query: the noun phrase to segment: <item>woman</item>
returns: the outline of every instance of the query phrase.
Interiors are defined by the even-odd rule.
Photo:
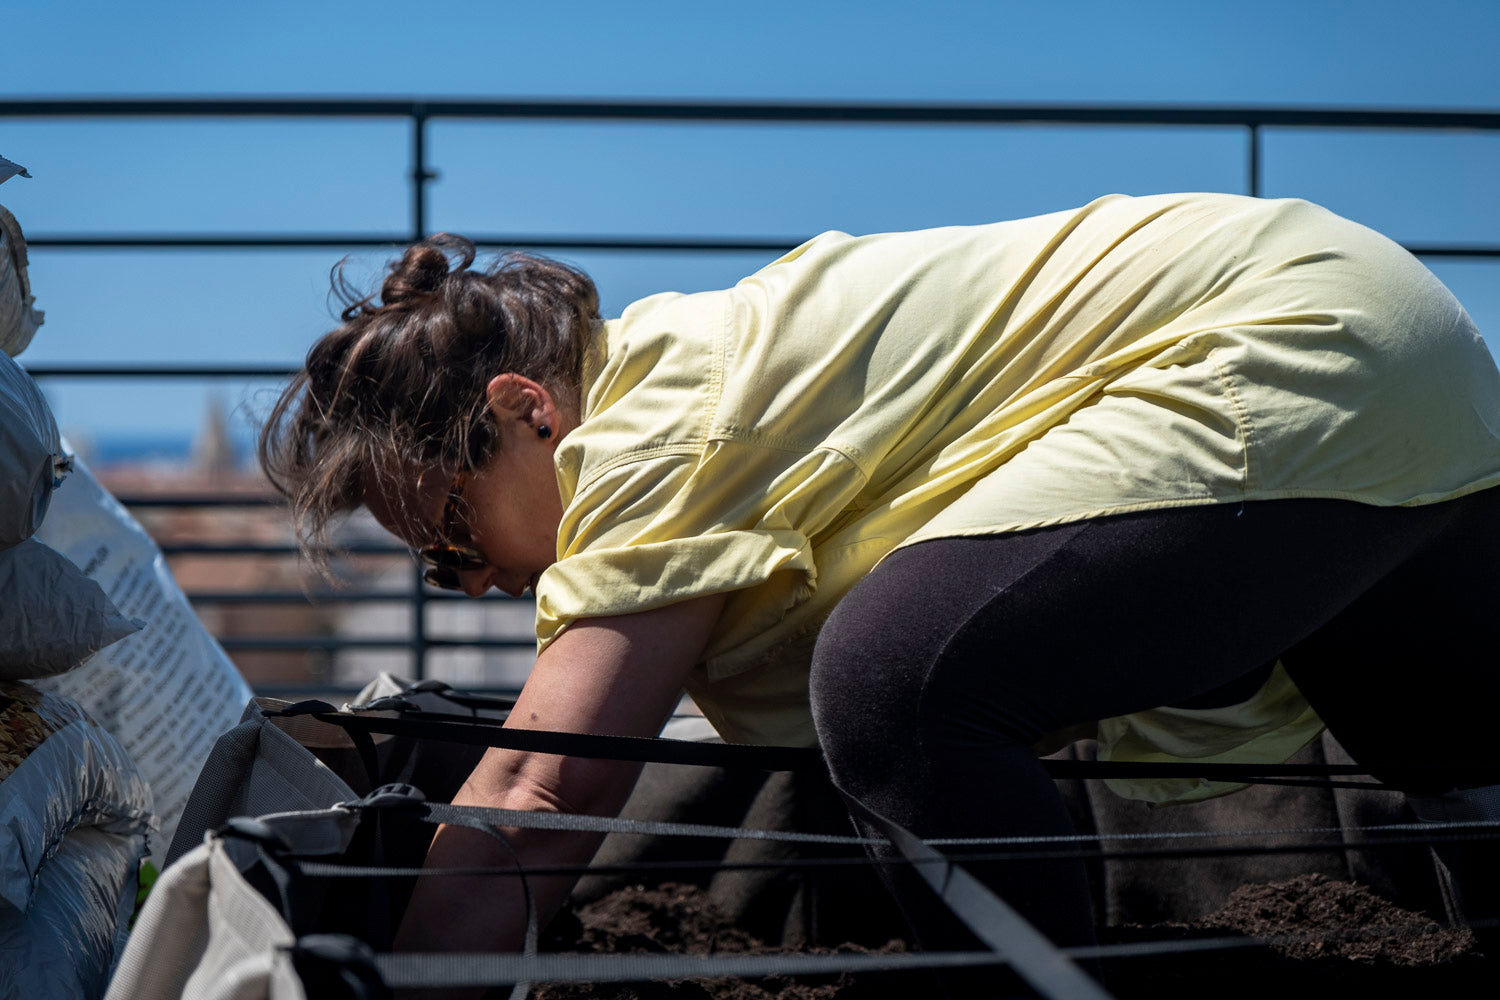
[[[839,786],[923,837],[1066,834],[1069,821],[1033,747],[1087,726],[1106,759],[1282,760],[1327,725],[1366,765],[1496,759],[1485,733],[1498,681],[1465,650],[1493,648],[1499,530],[1500,378],[1464,310],[1429,272],[1391,241],[1308,203],[1209,194],[1103,198],[1074,211],[991,225],[865,237],[826,233],[723,292],[653,295],[602,323],[589,279],[556,263],[517,255],[482,273],[467,242],[443,237],[408,249],[375,298],[354,301],[280,402],[262,439],[262,462],[317,542],[330,516],[362,505],[433,564],[430,580],[473,594],[536,592],[539,657],[508,724],[543,729],[653,736],[685,688],[727,740],[821,745]],[[611,815],[626,799],[635,766],[491,750],[457,802]],[[404,945],[479,950],[517,946],[522,906],[494,889],[444,883],[417,896]],[[1065,945],[1092,938],[1082,866],[1055,864],[976,870],[1045,932]],[[528,866],[585,861],[595,840],[515,832],[514,847]],[[428,860],[442,866],[509,862],[484,837],[444,828]],[[1117,790],[1160,802],[1206,797],[1225,788],[1140,781]],[[554,908],[568,888],[555,880],[541,895]]]

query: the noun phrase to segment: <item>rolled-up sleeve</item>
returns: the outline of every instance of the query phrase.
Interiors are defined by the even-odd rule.
[[[581,618],[631,614],[710,594],[753,591],[775,580],[764,592],[773,605],[750,617],[759,628],[808,595],[817,584],[811,532],[835,515],[864,481],[856,468],[836,453],[793,454],[717,442],[698,447],[673,449],[618,463],[582,484],[565,511],[559,534],[559,560],[542,575],[537,588],[537,634],[542,650],[569,624]],[[740,614],[728,619],[744,626],[751,624]]]

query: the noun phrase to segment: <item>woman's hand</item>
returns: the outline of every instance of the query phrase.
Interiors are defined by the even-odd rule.
[[[505,724],[509,728],[654,737],[679,700],[686,675],[700,659],[725,598],[721,593],[637,614],[579,621],[566,630],[541,654]],[[491,748],[454,798],[455,804],[609,816],[616,815],[628,797],[642,765]],[[526,925],[526,906],[519,877],[509,875],[488,876],[433,876],[420,878],[396,940],[397,951],[520,952]],[[426,860],[427,868],[532,867],[586,864],[603,835],[502,829],[514,855],[492,837],[474,829],[440,826]],[[564,902],[576,877],[529,878],[540,924],[545,924]],[[442,994],[450,997],[483,995],[481,990]]]

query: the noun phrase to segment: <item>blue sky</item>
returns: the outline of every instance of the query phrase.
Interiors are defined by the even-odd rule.
[[[1500,110],[1500,2],[1050,3],[580,3],[518,4],[19,2],[0,0],[5,97],[259,95],[699,98],[1224,104]],[[1068,207],[1109,191],[1244,190],[1244,134],[1236,129],[909,128],[439,123],[431,125],[429,155],[442,176],[431,187],[431,228],[455,231],[804,236],[833,227],[853,232],[984,221]],[[0,186],[0,199],[31,233],[302,230],[387,232],[407,226],[407,139],[403,123],[195,122],[6,119],[0,108],[0,151],[36,175]],[[23,361],[295,362],[329,322],[326,276],[339,251],[115,252],[36,250],[32,283],[49,320]],[[1269,131],[1265,138],[1265,193],[1309,197],[1405,241],[1500,242],[1500,135]],[[56,384],[50,388],[61,424],[92,434],[188,431],[202,418],[205,386]],[[608,313],[653,290],[719,287],[762,264],[766,254],[569,254],[597,277]],[[1500,262],[1448,262],[1432,265],[1500,345]],[[225,384],[217,391],[242,411],[263,404],[266,390]],[[358,254],[355,273],[375,276],[381,256]]]

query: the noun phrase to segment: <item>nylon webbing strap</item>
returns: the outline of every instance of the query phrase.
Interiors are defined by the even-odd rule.
[[[936,893],[952,913],[962,921],[976,937],[994,949],[1023,980],[1049,1000],[1112,1000],[1111,995],[1061,950],[960,865],[953,862],[901,826],[865,806],[859,799],[845,792],[844,798],[852,813],[882,831]]]
[[[1101,863],[1261,857],[1319,853],[1376,852],[1388,849],[1449,843],[1463,843],[1500,840],[1500,829],[1454,836],[1422,836],[1383,838],[1368,842],[1320,842],[1302,841],[1285,844],[1231,847],[1148,848],[1114,852],[1097,849],[1069,849],[1046,851],[965,853],[964,862],[1031,862],[1058,860],[1096,861]],[[526,872],[530,876],[658,873],[697,870],[726,871],[790,870],[844,867],[871,867],[895,862],[881,862],[863,855],[738,861],[713,860],[628,862],[608,865],[582,864],[527,867]],[[317,878],[405,878],[459,876],[506,876],[519,874],[514,867],[449,868],[356,866],[304,861],[297,864],[299,872]]]
[[[305,702],[267,713],[271,715],[305,714],[355,733],[375,733],[488,747],[601,759],[776,771],[827,771],[820,751],[815,748],[712,743],[681,740],[504,728],[504,719],[410,710],[397,718],[331,711],[327,703]],[[1042,764],[1054,779],[1151,778],[1257,784],[1380,789],[1389,787],[1374,781],[1344,782],[1327,780],[1343,776],[1369,776],[1369,769],[1358,765],[1087,761],[1043,759]],[[1448,780],[1469,784],[1495,784],[1500,778],[1493,769],[1430,765],[1396,765],[1381,768],[1390,779],[1417,779],[1440,773]]]
[[[439,822],[467,825],[476,820],[499,826],[566,832],[618,833],[654,836],[679,836],[727,839],[746,839],[798,843],[853,845],[883,843],[853,836],[752,829],[735,827],[633,820],[617,818],[445,804],[428,802],[413,807],[424,811],[425,817]]]
[[[636,820],[620,818],[516,810],[426,802],[412,805],[432,820],[464,825],[469,817],[502,826],[574,832],[641,834],[653,836],[678,836],[860,846],[884,844],[886,840],[834,834],[820,834],[711,825]],[[1338,836],[1354,832],[1382,834],[1420,833],[1413,841],[1419,843],[1450,839],[1492,840],[1500,830],[1500,820],[1462,823],[1413,823],[1366,826],[1295,827],[1224,830],[1020,836],[985,838],[933,838],[924,842],[931,847],[963,846],[1064,845],[1096,843],[1125,843],[1303,836]],[[1363,844],[1341,844],[1338,849],[1367,847]],[[1384,841],[1373,841],[1369,846],[1378,847]]]
[[[912,864],[956,916],[981,940],[996,950],[986,960],[991,964],[1010,964],[1020,976],[1050,1000],[1110,1000],[1109,994],[1018,914],[963,869],[901,827],[871,811],[850,797],[851,809],[882,831]],[[669,835],[744,837],[824,843],[872,842],[857,838],[807,834],[791,834],[726,827],[644,822],[595,817],[425,803],[419,805],[428,819],[472,825],[475,820],[536,829],[599,832],[636,832]],[[548,978],[542,972],[524,973],[531,979]],[[719,975],[740,975],[749,973],[715,972]],[[403,985],[388,980],[394,988]]]
[[[1203,942],[1170,942],[1064,950],[1055,946],[966,871],[933,848],[933,843],[1025,843],[1175,839],[1226,836],[1222,831],[1114,835],[940,840],[924,841],[850,798],[849,809],[882,831],[963,923],[996,951],[817,955],[696,956],[468,954],[409,954],[376,956],[374,961],[386,983],[394,989],[481,987],[540,981],[565,982],[620,982],[656,979],[782,976],[1008,965],[1050,1000],[1109,1000],[1110,996],[1068,957],[1106,957],[1245,945],[1244,939]],[[886,840],[690,824],[659,823],[398,800],[372,793],[372,798],[348,808],[414,808],[427,820],[481,828],[496,825],[552,830],[760,839],[796,842],[855,844],[887,843]],[[294,868],[313,877],[448,874],[417,869],[348,868],[300,860]],[[1435,828],[1456,832],[1482,828],[1486,834],[1499,824],[1401,824],[1368,829],[1402,831]],[[1251,835],[1342,832],[1342,827],[1243,831]],[[534,927],[528,927],[528,946],[534,947]]]
[[[994,952],[957,952],[809,955],[787,954],[735,956],[731,955],[547,954],[529,958],[512,954],[478,954],[416,953],[376,955],[374,962],[386,984],[393,989],[487,987],[526,981],[571,982],[633,982],[693,978],[760,977],[829,974],[848,972],[909,970],[1005,964]]]
[[[311,713],[317,720],[343,727],[351,731],[431,739],[462,744],[601,759],[782,771],[824,770],[821,753],[815,748],[783,747],[711,743],[680,740],[503,728],[487,720],[464,718],[383,718],[360,714]]]

